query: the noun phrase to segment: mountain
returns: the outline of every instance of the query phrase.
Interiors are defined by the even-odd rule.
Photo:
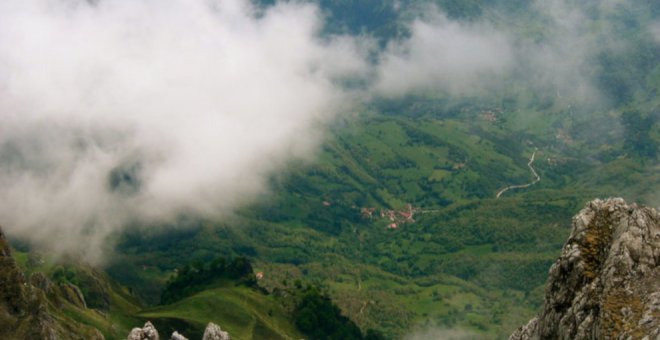
[[[173,270],[193,261],[210,261],[217,256],[247,256],[264,275],[263,284],[270,289],[283,288],[282,282],[309,281],[323,284],[344,313],[364,329],[376,328],[396,338],[417,327],[435,326],[468,329],[484,337],[503,338],[538,311],[548,270],[556,258],[570,230],[570,218],[592,197],[620,196],[647,204],[652,204],[660,178],[657,161],[627,153],[614,134],[596,141],[580,132],[588,128],[592,117],[500,109],[496,106],[469,100],[451,104],[436,98],[413,97],[364,108],[364,113],[338,124],[313,163],[291,163],[284,172],[272,177],[272,192],[229,217],[218,220],[184,218],[160,229],[137,228],[124,234],[118,242],[116,262],[109,267],[110,275],[153,303],[158,303],[160,288]],[[534,154],[533,167],[542,180],[528,188],[509,190],[496,199],[496,193],[507,186],[532,182],[535,178],[527,165]],[[524,115],[537,130],[532,132],[519,120]],[[603,159],[603,149],[617,156]]]
[[[658,339],[660,335],[660,216],[655,209],[625,203],[622,199],[592,200],[573,220],[573,228],[559,258],[551,268],[545,290],[545,302],[540,314],[510,336],[509,340],[547,339]]]
[[[194,286],[189,282],[179,286],[186,291],[186,297],[177,296],[173,303],[147,308],[126,288],[109,277],[102,271],[71,258],[53,260],[30,251],[13,251],[0,228],[0,338],[9,340],[40,339],[84,340],[123,339],[132,327],[151,319],[161,332],[179,331],[193,338],[201,338],[209,321],[216,322],[231,331],[233,339],[279,339],[302,338],[301,334],[293,324],[293,317],[276,298],[256,289],[238,284],[228,278],[203,283],[208,285],[191,293],[187,293]],[[249,273],[242,273],[254,277],[248,262]],[[228,264],[230,269],[234,268],[236,261]],[[191,269],[192,276],[195,270]]]
[[[0,338],[5,339],[104,339],[103,335],[95,328],[82,324],[64,313],[64,305],[76,305],[80,308],[85,308],[79,289],[66,286],[57,286],[41,273],[33,273],[28,280],[12,256],[12,252],[2,230],[0,230]],[[61,307],[59,309],[54,306],[55,299],[59,301]],[[73,293],[68,295],[64,292]]]
[[[604,322],[606,305],[595,301],[570,309],[571,297],[562,289],[547,298],[559,311],[542,305],[547,275],[571,231],[570,218],[593,197],[620,197],[646,205],[658,205],[660,195],[660,29],[660,8],[651,1],[479,0],[312,0],[299,2],[251,0],[277,12],[304,2],[316,3],[324,20],[317,39],[323,44],[334,42],[340,33],[359,37],[375,73],[384,65],[428,61],[416,73],[426,85],[394,96],[370,92],[377,79],[332,79],[345,91],[369,92],[369,96],[347,104],[346,111],[322,124],[324,135],[313,155],[302,160],[277,160],[278,168],[262,178],[267,191],[230,212],[197,213],[194,205],[166,221],[132,220],[99,244],[111,249],[104,268],[93,268],[70,258],[57,263],[12,239],[15,250],[3,254],[1,280],[0,337],[23,337],[30,328],[63,338],[94,337],[95,327],[106,339],[124,337],[132,327],[149,320],[164,334],[176,330],[191,338],[200,337],[208,321],[219,324],[237,339],[311,337],[296,324],[296,290],[319,286],[326,310],[353,323],[350,334],[365,334],[374,329],[393,339],[409,338],[428,330],[461,334],[480,339],[502,339],[543,309],[541,316],[518,334],[555,334],[551,325],[589,315],[592,323]],[[625,300],[601,270],[615,244],[604,234],[607,242],[584,246],[590,273],[554,271],[557,288],[569,280],[570,289],[587,298],[604,294],[617,301],[611,306],[630,308],[632,315],[623,319],[621,335],[636,331],[631,323],[651,302]],[[218,258],[246,257],[262,277],[254,288],[229,280],[207,281],[172,298],[162,299],[171,281],[182,276],[181,268],[197,272]],[[128,209],[143,185],[153,159],[138,149],[97,183]],[[42,165],[41,149],[50,158],[59,155],[22,137],[0,145],[1,169],[26,179],[21,166],[34,163],[36,175],[51,173]],[[509,73],[487,72],[464,84],[460,73],[473,68],[451,60],[494,61],[509,46],[513,62]],[[583,244],[601,236],[601,231],[583,235],[574,230],[570,243]],[[104,131],[100,145],[118,151],[112,141],[124,135]],[[95,147],[71,134],[73,149]],[[450,52],[471,44],[487,46],[456,55]],[[608,202],[619,218],[626,212],[623,203]],[[198,204],[213,206],[216,196],[204,196]],[[216,190],[233,202],[232,191]],[[240,156],[243,146],[238,143],[231,148]],[[593,202],[594,216],[604,203]],[[392,78],[404,85],[410,76]],[[202,165],[201,152],[190,157]],[[266,21],[256,9],[253,19]],[[269,103],[258,95],[253,103]],[[628,206],[642,216],[645,209]],[[232,131],[222,126],[216,135]]]

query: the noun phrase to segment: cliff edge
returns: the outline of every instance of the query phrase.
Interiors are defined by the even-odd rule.
[[[34,273],[28,280],[12,255],[12,251],[0,227],[0,339],[7,340],[39,339],[54,340],[104,340],[103,335],[96,329],[79,323],[59,313],[54,313],[56,307],[49,302],[47,295],[53,291],[54,284],[43,273]]]
[[[545,301],[541,313],[511,335],[509,340],[543,339],[660,339],[660,238],[660,216],[655,209],[625,203],[622,198],[593,200],[573,218],[573,228],[559,258],[550,269],[545,291]]]

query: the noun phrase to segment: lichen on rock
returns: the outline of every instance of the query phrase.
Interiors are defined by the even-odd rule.
[[[91,327],[80,324],[71,319],[62,320],[62,316],[57,317],[52,314],[49,305],[49,298],[58,295],[54,285],[43,273],[33,273],[28,281],[13,257],[8,242],[0,228],[0,339],[14,340],[29,339],[66,340],[70,339],[81,340],[99,340],[105,338],[99,331]]]
[[[132,329],[127,338],[127,340],[159,340],[159,336],[158,332],[154,326],[151,322],[147,321],[141,329],[137,327]]]
[[[573,220],[573,229],[560,257],[551,268],[546,286],[544,307],[540,315],[512,334],[509,340],[536,339],[641,339],[647,336],[649,340],[660,338],[660,238],[660,216],[654,209],[635,205],[627,205],[620,197],[611,199],[591,201]]]
[[[159,338],[157,331],[151,322],[147,321],[143,328],[135,328],[128,334],[127,340],[158,340]],[[219,326],[211,322],[210,322],[205,329],[203,336],[203,340],[232,340],[227,331],[222,331],[222,330]],[[176,331],[172,333],[170,340],[189,340],[184,336]]]
[[[190,340],[176,331],[174,331],[171,336],[170,340]]]
[[[228,333],[229,332],[222,331],[222,329],[217,325],[213,323],[209,323],[206,328],[203,336],[203,340],[231,340],[231,338]]]

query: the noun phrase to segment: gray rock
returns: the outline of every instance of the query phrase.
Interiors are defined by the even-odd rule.
[[[10,257],[12,256],[11,251],[11,249],[8,242],[7,241],[3,231],[0,228],[0,257]]]
[[[36,272],[31,275],[29,281],[31,285],[47,293],[52,291],[54,290],[54,286],[52,282],[44,273],[40,272]]]
[[[12,256],[11,249],[1,229],[0,230],[0,304],[6,307],[9,314],[21,316],[28,312],[28,300],[29,294],[25,276],[18,266],[15,260]]]
[[[151,322],[147,321],[143,328],[133,328],[129,334],[127,340],[159,340],[159,335],[157,331]]]
[[[176,331],[171,335],[171,336],[170,340],[189,340],[189,339],[182,335]]]
[[[151,322],[146,322],[143,328],[133,328],[129,334],[126,340],[158,340],[159,336],[157,331]],[[224,331],[217,325],[213,323],[209,323],[207,326],[203,335],[203,340],[232,340],[228,333]],[[170,340],[189,340],[184,336],[176,331],[172,333]]]
[[[67,301],[76,306],[80,308],[86,309],[87,305],[83,294],[79,287],[70,283],[61,283],[59,289],[60,287],[61,294]]]
[[[510,340],[539,339],[640,339],[645,337],[649,339],[660,339],[660,230],[660,216],[654,209],[627,204],[620,198],[591,201],[573,220],[573,229],[560,257],[551,268],[546,286],[544,307],[540,314],[511,335]]]
[[[220,327],[217,325],[213,323],[209,323],[206,328],[203,336],[203,340],[231,340],[231,338],[228,333],[229,332],[222,331]]]
[[[56,340],[77,339],[94,340],[103,339],[103,335],[96,330],[73,322],[73,320],[67,321],[52,315],[49,305],[48,294],[56,294],[54,284],[43,274],[35,273],[30,278],[30,282],[26,281],[25,276],[11,255],[11,249],[1,229],[0,231],[0,339],[33,339]]]

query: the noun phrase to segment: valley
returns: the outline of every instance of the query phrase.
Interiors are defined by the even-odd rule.
[[[190,256],[206,260],[216,255],[247,255],[255,260],[255,271],[264,272],[259,284],[270,292],[285,289],[297,280],[322,286],[346,314],[363,329],[374,328],[396,338],[416,329],[436,328],[465,330],[480,338],[501,338],[533,314],[541,301],[546,275],[565,239],[572,215],[591,197],[621,194],[643,202],[653,197],[652,183],[660,178],[648,167],[643,184],[623,187],[612,182],[597,189],[588,183],[596,180],[605,168],[624,179],[629,170],[621,164],[634,164],[635,160],[618,159],[610,163],[597,162],[586,148],[578,149],[557,139],[550,132],[545,139],[527,135],[524,130],[473,118],[479,110],[439,110],[434,113],[409,117],[366,113],[359,124],[343,128],[323,149],[321,156],[311,164],[291,164],[287,175],[273,177],[273,190],[258,203],[221,222],[199,221],[185,229],[150,236],[127,233],[119,244],[121,272],[115,264],[108,269],[120,282],[147,282],[152,288],[176,266],[187,263]],[[492,193],[510,183],[525,182],[532,172],[545,179],[524,190],[513,190],[497,199]],[[537,158],[536,146],[543,148],[543,160]],[[149,264],[160,263],[146,271],[140,266]]]
[[[501,339],[553,332],[554,310],[570,313],[567,294],[549,294],[548,284],[560,291],[567,272],[588,293],[592,278],[607,282],[604,260],[617,247],[608,214],[616,209],[616,229],[653,235],[657,213],[637,206],[660,207],[660,8],[653,1],[387,0],[297,1],[237,0],[185,2],[40,1],[33,5],[12,0],[0,8],[0,246],[0,338],[120,339],[148,322],[166,339],[173,331],[200,340],[211,322],[238,340],[287,339],[358,340]],[[596,287],[607,294],[607,310],[646,319],[641,306],[656,303]],[[611,321],[604,329],[620,332],[643,332],[628,319]],[[651,263],[654,253],[626,238],[633,258]],[[629,231],[626,217],[634,211],[642,219]],[[656,278],[657,265],[638,274]],[[571,256],[569,244],[577,244],[581,257]],[[548,318],[521,328],[536,315]],[[565,302],[544,305],[545,296]],[[572,267],[574,258],[585,264]]]

